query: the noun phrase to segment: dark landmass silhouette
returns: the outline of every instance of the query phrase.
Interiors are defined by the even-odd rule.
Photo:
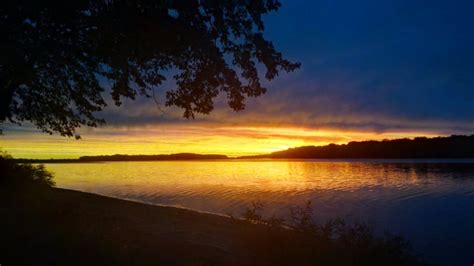
[[[405,138],[401,139],[377,141],[371,141],[351,142],[341,145],[331,144],[324,146],[306,146],[288,149],[283,151],[279,151],[264,155],[248,156],[238,157],[241,159],[254,159],[267,158],[290,159],[327,159],[348,158],[352,159],[359,158],[388,159],[411,158],[474,158],[474,135],[467,136],[461,135],[454,135],[447,137],[437,137],[433,138],[419,137],[412,139]]]
[[[172,154],[150,155],[122,155],[118,154],[116,155],[88,156],[83,156],[78,159],[81,161],[143,161],[166,160],[207,160],[224,159],[228,159],[227,155],[213,154],[205,154],[183,153],[178,153],[176,154]]]
[[[159,161],[182,160],[215,160],[228,159],[227,155],[213,154],[206,154],[184,153],[178,153],[176,154],[145,155],[131,155],[121,154],[109,155],[87,156],[83,156],[78,159],[12,159],[18,163],[66,163],[89,162],[112,161]]]

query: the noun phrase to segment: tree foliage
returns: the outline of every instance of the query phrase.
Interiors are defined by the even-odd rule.
[[[94,114],[107,106],[102,94],[110,89],[104,84],[111,84],[110,93],[115,104],[119,106],[124,98],[134,99],[138,96],[153,97],[153,89],[163,83],[166,75],[173,75],[177,87],[166,93],[165,105],[182,107],[185,118],[192,118],[197,113],[207,114],[212,111],[215,97],[220,93],[224,93],[231,108],[237,111],[245,107],[245,98],[261,96],[266,90],[260,83],[259,65],[263,66],[265,79],[272,80],[281,71],[293,71],[300,65],[286,60],[263,35],[264,27],[262,16],[281,7],[278,0],[240,0],[230,1],[208,0],[81,0],[69,1],[47,0],[31,0],[17,1],[9,0],[0,6],[0,28],[3,35],[0,41],[0,122],[8,120],[15,122],[30,121],[42,130],[49,133],[58,132],[64,136],[74,136],[76,128],[82,125],[95,126],[105,122]]]
[[[325,159],[338,158],[435,158],[474,158],[474,135],[453,135],[448,137],[437,137],[431,138],[423,137],[419,137],[412,139],[400,139],[377,141],[371,141],[351,142],[339,145],[331,144],[324,146],[306,146],[294,148],[290,148],[286,150],[274,152],[266,155],[246,156],[240,158],[313,158]]]
[[[0,151],[0,169],[1,173],[0,178],[0,188],[9,187],[9,188],[14,187],[24,188],[37,187],[50,187],[55,185],[52,173],[51,173],[45,169],[44,165],[34,165],[26,163],[20,164],[15,162],[10,155]]]

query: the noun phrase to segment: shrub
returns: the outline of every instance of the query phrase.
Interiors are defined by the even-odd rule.
[[[266,226],[267,230],[262,230],[257,233],[254,232],[248,236],[249,250],[257,260],[255,264],[268,265],[425,265],[421,260],[412,250],[408,242],[402,236],[386,234],[382,236],[375,235],[371,227],[364,223],[347,223],[342,219],[334,219],[322,224],[318,224],[312,218],[314,213],[310,201],[303,206],[290,208],[289,220],[274,217],[266,218],[261,214],[264,205],[260,202],[252,204],[243,214],[243,219],[253,223],[257,223]]]
[[[0,152],[0,168],[1,172],[0,179],[0,184],[4,187],[8,186],[11,187],[29,187],[31,186],[48,187],[54,186],[55,184],[52,173],[51,173],[45,169],[44,165],[34,165],[26,163],[16,163],[12,158],[12,157],[4,152]]]

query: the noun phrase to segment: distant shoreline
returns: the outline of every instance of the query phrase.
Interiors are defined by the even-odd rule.
[[[240,160],[247,161],[255,161],[255,162],[268,160],[277,161],[312,161],[310,160],[319,161],[349,161],[354,162],[359,161],[386,162],[423,161],[430,161],[444,163],[454,162],[455,163],[461,162],[462,163],[474,163],[474,157],[460,158],[234,158],[230,157],[225,159],[177,159],[147,160],[103,160],[85,161],[78,159],[12,159],[17,163],[49,164],[69,164],[67,163],[75,164],[79,163],[82,164],[116,162],[206,162],[210,161],[223,162],[236,162]]]
[[[149,155],[124,155],[120,154],[112,155],[88,156],[83,156],[77,159],[12,159],[16,162],[21,163],[82,163],[103,162],[126,161],[185,161],[208,160],[221,160],[230,159],[226,155],[214,154],[205,154],[183,153],[179,153],[177,154],[171,154]]]

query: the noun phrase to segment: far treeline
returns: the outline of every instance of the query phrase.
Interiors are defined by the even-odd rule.
[[[283,151],[274,152],[266,155],[249,156],[239,157],[245,159],[272,158],[327,159],[344,158],[377,158],[382,159],[386,158],[390,159],[399,158],[474,158],[474,135],[467,136],[461,135],[453,135],[448,137],[437,137],[433,138],[419,137],[412,139],[401,139],[377,141],[370,141],[352,142],[340,145],[332,144],[324,146],[307,146],[295,148],[291,148]]]
[[[16,162],[21,163],[70,163],[91,162],[114,161],[163,161],[186,160],[209,160],[228,159],[227,155],[211,154],[205,154],[183,153],[179,153],[175,154],[146,155],[129,155],[123,154],[109,155],[87,156],[83,156],[77,159],[12,159]]]
[[[228,157],[224,155],[212,154],[205,154],[183,153],[179,153],[175,154],[150,155],[119,155],[121,154],[106,156],[108,155],[98,156],[83,156],[78,159],[85,162],[90,161],[143,161],[166,160],[207,160],[224,159],[228,159]]]

